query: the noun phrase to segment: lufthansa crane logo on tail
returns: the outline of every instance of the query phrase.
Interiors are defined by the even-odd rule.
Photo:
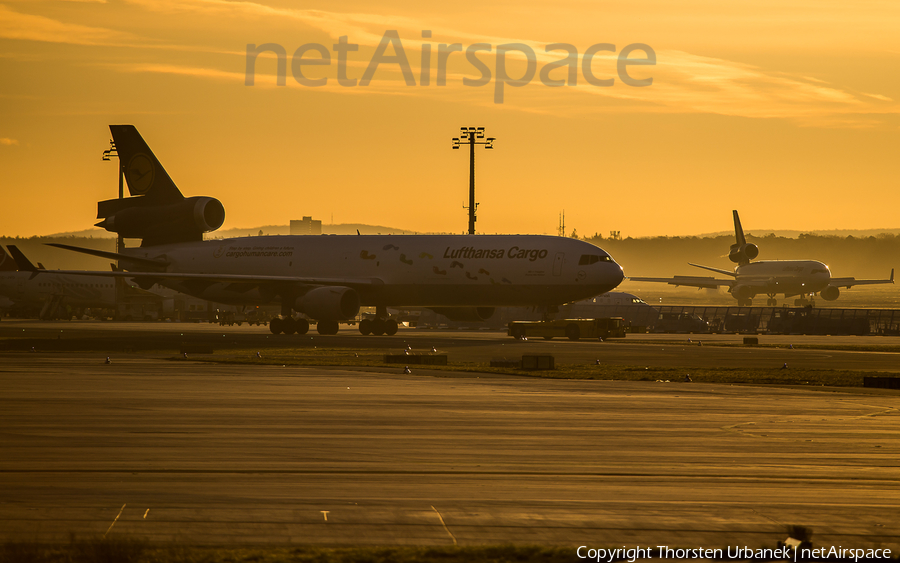
[[[128,184],[130,190],[133,195],[142,195],[147,193],[153,183],[155,174],[153,163],[149,157],[142,153],[138,153],[131,158],[126,167],[125,174]]]

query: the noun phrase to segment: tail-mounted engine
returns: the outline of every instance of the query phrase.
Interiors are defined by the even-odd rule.
[[[750,243],[745,243],[743,244],[733,244],[730,248],[729,258],[732,262],[737,263],[742,265],[748,263],[759,255],[759,250],[757,245]]]
[[[104,219],[95,225],[128,238],[141,238],[145,246],[175,242],[201,241],[203,233],[216,230],[223,224],[225,216],[224,206],[217,199],[209,197],[189,197],[173,203],[156,203],[142,196],[123,199],[106,200],[98,203],[98,218]]]

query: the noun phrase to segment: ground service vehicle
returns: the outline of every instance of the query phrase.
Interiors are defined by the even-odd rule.
[[[684,312],[662,312],[650,332],[655,333],[710,333],[710,326],[708,322],[702,319],[696,314]]]
[[[530,337],[541,337],[547,340],[557,337],[566,337],[573,341],[582,338],[596,338],[602,340],[609,338],[625,338],[625,324],[622,317],[611,317],[609,318],[587,319],[566,319],[546,321],[513,321],[509,323],[508,334],[518,339]]]

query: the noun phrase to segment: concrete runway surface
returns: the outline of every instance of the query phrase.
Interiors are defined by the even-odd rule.
[[[555,380],[414,370],[413,375],[352,370],[171,362],[150,354],[115,357],[109,366],[95,353],[1,353],[0,360],[0,536],[4,539],[66,540],[69,533],[101,536],[105,533],[196,544],[451,545],[517,543],[604,546],[774,546],[791,523],[811,527],[815,545],[900,548],[900,395],[897,391],[858,389],[803,389],[675,383]]]

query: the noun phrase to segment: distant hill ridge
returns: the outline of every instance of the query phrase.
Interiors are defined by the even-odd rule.
[[[383,226],[351,223],[349,224],[336,224],[322,225],[323,234],[356,234],[358,229],[361,234],[415,234],[413,231]],[[206,239],[231,238],[245,236],[258,236],[261,230],[263,235],[289,235],[289,225],[266,225],[249,228],[232,228],[215,231],[206,235]],[[45,235],[47,238],[54,237],[115,238],[115,234],[99,228]]]
[[[812,234],[821,236],[858,237],[876,236],[883,233],[898,235],[900,230],[896,228],[892,229],[865,229],[859,230],[837,229],[804,231],[800,230],[768,229],[744,229],[748,236],[762,237],[772,234],[777,237],[792,238],[796,239],[802,234]],[[415,231],[375,225],[350,223],[322,225],[323,234],[356,234],[357,228],[361,234],[415,234]],[[208,233],[207,238],[230,238],[244,236],[257,236],[261,230],[264,235],[289,235],[289,225],[267,225],[250,228],[231,228]],[[116,234],[97,228],[67,232],[46,235],[47,238],[70,237],[101,238],[114,238]],[[676,235],[684,237],[713,238],[729,235],[733,235],[733,231],[719,231],[694,235]],[[651,236],[637,238],[655,238]]]

